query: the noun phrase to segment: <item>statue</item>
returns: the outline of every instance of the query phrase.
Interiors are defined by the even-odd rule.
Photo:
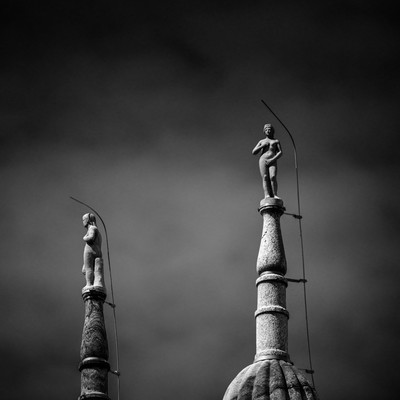
[[[263,130],[267,137],[264,139],[260,140],[251,153],[255,155],[261,151],[259,162],[260,171],[262,179],[265,198],[275,198],[280,199],[277,195],[278,184],[277,183],[277,161],[282,155],[282,149],[279,140],[274,139],[274,127],[270,124],[265,124]]]
[[[83,289],[87,289],[95,285],[98,290],[100,288],[105,291],[104,280],[104,272],[102,254],[101,250],[102,238],[100,233],[96,225],[96,220],[94,214],[88,213],[82,216],[83,225],[87,230],[87,232],[83,239],[86,243],[84,248],[82,273],[85,275],[86,281],[86,285]]]

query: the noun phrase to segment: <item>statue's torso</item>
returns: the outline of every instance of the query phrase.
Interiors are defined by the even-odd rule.
[[[102,242],[102,238],[100,233],[98,229],[95,229],[95,235],[93,240],[89,242],[86,242],[85,251],[86,252],[90,253],[97,257],[101,257],[102,255],[101,248]],[[90,228],[93,229],[95,228]]]
[[[278,150],[278,145],[279,141],[278,140],[264,139],[265,143],[264,148],[263,146],[261,158],[266,161],[273,157],[277,154]]]

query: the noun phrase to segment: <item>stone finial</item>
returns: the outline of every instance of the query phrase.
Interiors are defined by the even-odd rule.
[[[86,286],[82,289],[85,290],[93,286],[105,291],[104,278],[104,271],[101,247],[102,241],[101,235],[96,225],[96,219],[94,215],[89,212],[82,217],[83,226],[87,229],[87,234],[82,238],[85,242],[83,257],[83,265],[82,272],[85,276],[86,280]]]
[[[251,153],[255,155],[261,152],[259,163],[260,171],[262,179],[265,198],[278,198],[277,193],[278,186],[277,179],[277,161],[282,155],[282,149],[279,140],[274,139],[274,127],[270,124],[265,124],[263,130],[266,135],[265,139],[260,140]]]

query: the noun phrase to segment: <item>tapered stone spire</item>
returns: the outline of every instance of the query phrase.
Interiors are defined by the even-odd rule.
[[[84,239],[85,243],[83,272],[86,278],[86,285],[82,290],[82,296],[85,306],[85,315],[80,354],[80,359],[79,370],[81,373],[81,394],[78,400],[92,399],[95,400],[110,400],[108,396],[108,374],[110,367],[108,360],[108,344],[103,311],[103,307],[106,296],[106,290],[104,285],[103,260],[101,257],[101,235],[97,228],[95,218],[93,214],[85,214],[83,217],[83,226],[88,229]]]
[[[287,281],[284,277],[287,269],[286,264],[286,260],[280,225],[280,218],[284,211],[282,200],[273,198],[267,198],[261,201],[259,211],[263,217],[263,227],[261,240],[257,262],[257,272],[259,276],[256,282],[258,296],[257,309],[255,313],[256,323],[256,352],[255,361],[270,359],[281,359],[289,362],[288,345],[288,322],[289,314],[286,308],[286,293]]]
[[[287,281],[285,277],[287,268],[280,224],[280,218],[284,211],[282,199],[267,197],[261,201],[259,211],[263,218],[263,227],[257,263],[258,278],[256,282],[257,290],[257,308],[255,312],[256,326],[256,353],[253,363],[242,370],[231,383],[225,393],[223,400],[290,400],[318,400],[317,393],[307,379],[291,362],[288,351],[288,324],[289,314],[286,308],[286,295]]]
[[[109,400],[108,393],[108,374],[110,367],[108,360],[108,346],[103,311],[103,304],[106,298],[106,294],[97,288],[89,288],[84,290],[82,296],[85,303],[85,316],[80,355],[79,371],[81,372],[81,394],[78,400],[91,399],[104,399]]]

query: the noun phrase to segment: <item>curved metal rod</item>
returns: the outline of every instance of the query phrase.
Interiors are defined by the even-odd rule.
[[[119,359],[119,352],[118,339],[117,324],[115,307],[116,307],[114,298],[112,276],[112,272],[111,267],[109,246],[108,235],[106,226],[104,221],[100,214],[92,207],[80,200],[70,196],[71,199],[87,207],[97,215],[101,221],[104,229],[106,239],[107,255],[108,262],[109,268],[110,284],[111,292],[112,304],[108,303],[112,308],[113,312],[114,324],[115,344],[116,350],[116,372],[118,384],[117,390],[117,394],[118,400],[120,399],[120,382]]]
[[[267,104],[264,100],[261,99],[261,101],[275,117],[285,129],[289,135],[293,144],[294,149],[296,150],[296,146],[293,137],[290,132],[286,126],[281,120],[273,111]],[[297,163],[296,164],[297,166]]]

